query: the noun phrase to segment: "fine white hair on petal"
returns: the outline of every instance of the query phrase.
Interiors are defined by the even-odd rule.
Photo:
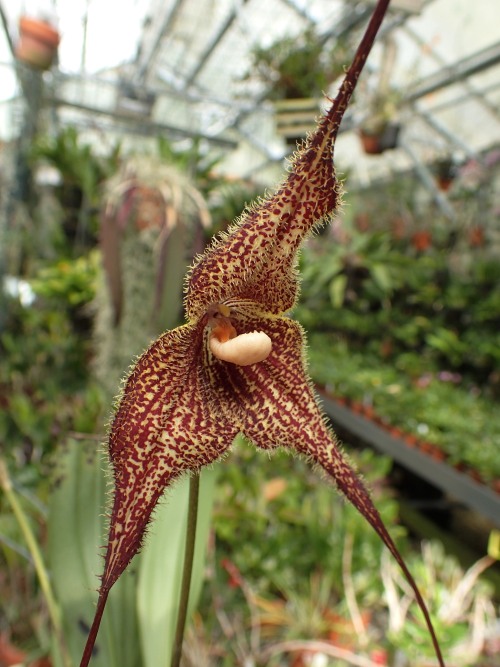
[[[224,342],[219,341],[216,336],[210,336],[209,345],[211,351],[215,357],[223,361],[230,362],[241,366],[245,366],[257,363],[266,359],[270,353],[272,348],[272,342],[270,338],[265,332],[253,332],[241,334]]]

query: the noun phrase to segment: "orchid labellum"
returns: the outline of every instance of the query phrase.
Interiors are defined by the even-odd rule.
[[[335,100],[295,158],[288,177],[272,196],[246,211],[239,221],[197,260],[187,279],[185,305],[187,324],[162,335],[138,360],[127,381],[109,434],[109,449],[115,484],[107,550],[95,617],[80,666],[88,665],[109,591],[139,549],[150,517],[165,488],[184,472],[194,471],[217,460],[229,449],[237,433],[242,433],[259,448],[289,447],[320,465],[380,536],[398,562],[413,589],[425,617],[440,665],[444,664],[428,612],[415,583],[360,479],[346,461],[317,403],[304,363],[304,333],[299,324],[285,316],[296,303],[298,284],[296,269],[297,253],[303,240],[338,207],[340,195],[333,164],[333,148],[339,126],[390,0],[380,0]]]

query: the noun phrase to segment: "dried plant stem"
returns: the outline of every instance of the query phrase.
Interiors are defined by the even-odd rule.
[[[182,647],[187,616],[193,565],[197,523],[199,491],[200,479],[199,472],[195,472],[190,478],[186,538],[183,571],[179,604],[176,630],[171,662],[171,667],[179,667],[182,654]]]
[[[30,524],[13,488],[5,462],[0,457],[0,487],[5,494],[5,496],[11,507],[22,533],[33,562],[40,586],[44,596],[51,621],[60,651],[62,660],[65,667],[71,667],[71,661],[64,641],[62,629],[60,611],[54,596],[45,564],[35,536],[31,528]]]
[[[348,608],[355,631],[362,645],[366,646],[368,643],[368,634],[358,606],[351,572],[354,538],[351,533],[347,533],[345,537],[342,564],[342,569],[345,597]]]
[[[338,647],[324,641],[290,640],[271,645],[262,652],[259,657],[263,661],[268,661],[272,656],[284,653],[307,651],[320,652],[328,656],[342,660],[351,665],[358,667],[377,667],[377,664],[370,659],[355,654],[349,650]]]

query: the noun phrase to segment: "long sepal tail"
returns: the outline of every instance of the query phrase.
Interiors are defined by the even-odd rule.
[[[197,318],[212,303],[223,302],[229,298],[258,301],[267,313],[282,314],[294,306],[298,291],[298,282],[295,269],[297,252],[301,243],[310,232],[337,209],[340,198],[340,189],[335,173],[333,158],[334,144],[340,124],[388,7],[389,0],[380,0],[376,8],[336,97],[326,114],[293,159],[290,174],[274,193],[246,211],[239,220],[196,261],[190,273],[186,288],[186,310],[189,318]],[[272,289],[263,290],[261,285],[272,285]]]
[[[413,577],[404,560],[387,530],[380,515],[360,479],[347,463],[338,457],[334,466],[329,472],[334,477],[338,487],[375,530],[395,559],[414,593],[416,601],[424,617],[440,667],[445,667],[443,656],[427,606]],[[321,465],[328,470],[328,462],[320,461]]]
[[[147,527],[156,506],[165,489],[186,470],[195,471],[220,457],[231,444],[238,430],[222,417],[212,414],[206,392],[206,384],[196,361],[202,356],[202,336],[203,324],[189,324],[164,334],[141,355],[128,378],[109,433],[109,453],[114,475],[114,493],[104,567],[96,612],[86,647],[85,660],[90,660],[109,591],[141,547]]]
[[[414,592],[416,600],[424,616],[440,666],[444,667],[444,662],[428,610],[416,583],[389,533],[364,484],[344,456],[333,432],[327,425],[307,375],[303,359],[304,335],[301,326],[289,318],[270,318],[266,321],[261,320],[258,325],[274,340],[273,349],[267,360],[245,372],[239,367],[229,368],[222,365],[214,370],[217,374],[217,382],[220,387],[220,395],[236,414],[240,412],[244,433],[256,446],[267,449],[277,445],[297,450],[320,466],[334,481],[338,488],[375,530],[395,559]]]

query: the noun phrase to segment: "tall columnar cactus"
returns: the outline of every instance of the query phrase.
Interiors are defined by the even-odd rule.
[[[96,318],[96,343],[95,374],[110,395],[115,394],[121,378],[133,359],[162,331],[176,325],[182,314],[182,287],[185,267],[202,248],[202,228],[210,225],[210,217],[203,199],[187,178],[172,168],[149,158],[127,160],[120,173],[108,181],[102,215],[101,240],[105,278],[98,299]]]

